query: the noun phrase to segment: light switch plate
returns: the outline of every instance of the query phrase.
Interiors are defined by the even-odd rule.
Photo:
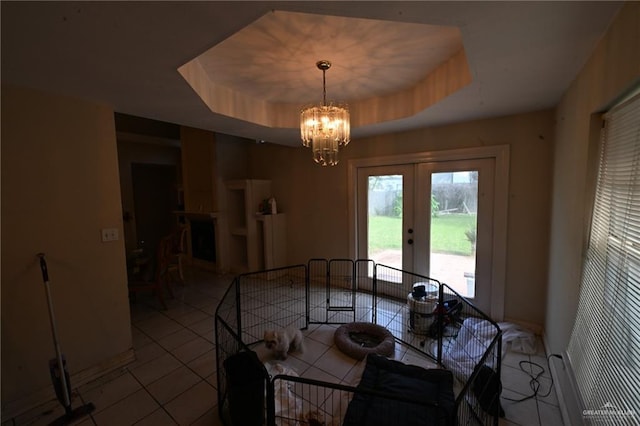
[[[119,239],[119,235],[118,228],[105,228],[101,230],[102,236],[102,242],[116,241]]]

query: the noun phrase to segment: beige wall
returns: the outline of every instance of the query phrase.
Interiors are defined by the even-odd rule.
[[[250,169],[252,176],[259,178],[271,178],[279,209],[287,214],[289,263],[305,263],[311,257],[350,257],[348,236],[349,222],[347,214],[348,196],[347,168],[348,158],[361,158],[451,149],[505,144],[510,146],[510,169],[505,314],[507,318],[543,325],[545,315],[548,246],[551,157],[553,142],[553,111],[542,111],[532,113],[419,130],[352,141],[342,152],[339,166],[325,169],[313,163],[310,150],[303,148],[288,148],[267,144],[253,146],[250,152]]]
[[[253,142],[247,139],[223,134],[216,134],[216,157],[215,170],[217,182],[217,196],[219,200],[218,207],[219,211],[226,211],[226,190],[224,182],[227,180],[253,178],[249,173],[247,169],[248,148]]]
[[[2,395],[3,415],[13,406],[9,402],[29,396],[50,386],[48,360],[55,357],[43,283],[36,256],[38,252],[46,252],[60,343],[72,375],[103,367],[129,351],[132,345],[123,240],[101,243],[101,228],[116,227],[122,233],[122,217],[113,111],[105,106],[39,92],[2,86],[2,239],[1,256],[2,278]]]
[[[548,297],[546,320],[546,332],[551,352],[563,352],[567,346],[575,317],[579,293],[582,258],[582,249],[585,238],[584,227],[589,200],[585,196],[589,191],[587,166],[592,114],[602,111],[640,82],[640,2],[628,2],[621,10],[584,67],[563,97],[556,111],[556,129],[554,157]]]
[[[229,179],[243,179],[249,177],[247,167],[248,147],[256,143],[248,139],[224,134],[216,134],[216,162],[215,167],[217,176],[224,180]]]

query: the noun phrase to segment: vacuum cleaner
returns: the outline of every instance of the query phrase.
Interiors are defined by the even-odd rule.
[[[71,400],[71,386],[65,358],[61,351],[56,330],[55,319],[50,289],[48,271],[44,253],[39,253],[40,266],[44,283],[48,306],[49,315],[55,350],[56,358],[49,360],[49,367],[50,373],[57,399],[64,406],[65,414],[52,422],[51,425],[66,425],[76,421],[94,411],[95,407],[92,403],[85,404],[75,409],[72,409]]]

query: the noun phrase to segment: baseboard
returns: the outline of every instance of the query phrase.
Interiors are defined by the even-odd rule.
[[[549,358],[549,366],[561,413],[564,426],[572,426],[585,425],[580,407],[579,400],[568,355],[565,350],[562,354],[562,360],[555,357]],[[542,337],[544,342],[547,358],[549,355],[548,350],[549,346],[546,335],[543,333]]]
[[[191,266],[203,269],[212,272],[219,272],[221,269],[219,265],[215,262],[212,262],[199,259],[195,258],[190,258],[189,261],[190,266]]]
[[[506,322],[518,325],[530,331],[536,335],[543,335],[544,331],[543,327],[539,324],[524,321],[510,318],[505,318],[504,321],[499,322]]]
[[[73,390],[98,378],[123,367],[135,360],[135,353],[132,348],[101,363],[75,373],[71,375],[70,380]],[[33,392],[27,396],[5,403],[3,403],[1,417],[4,420],[16,417],[56,398],[55,392],[52,383],[48,386]]]

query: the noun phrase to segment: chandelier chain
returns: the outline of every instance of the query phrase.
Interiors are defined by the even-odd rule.
[[[322,69],[323,75],[323,106],[325,106],[327,105],[326,98],[326,79],[325,75],[326,73],[326,69]]]

